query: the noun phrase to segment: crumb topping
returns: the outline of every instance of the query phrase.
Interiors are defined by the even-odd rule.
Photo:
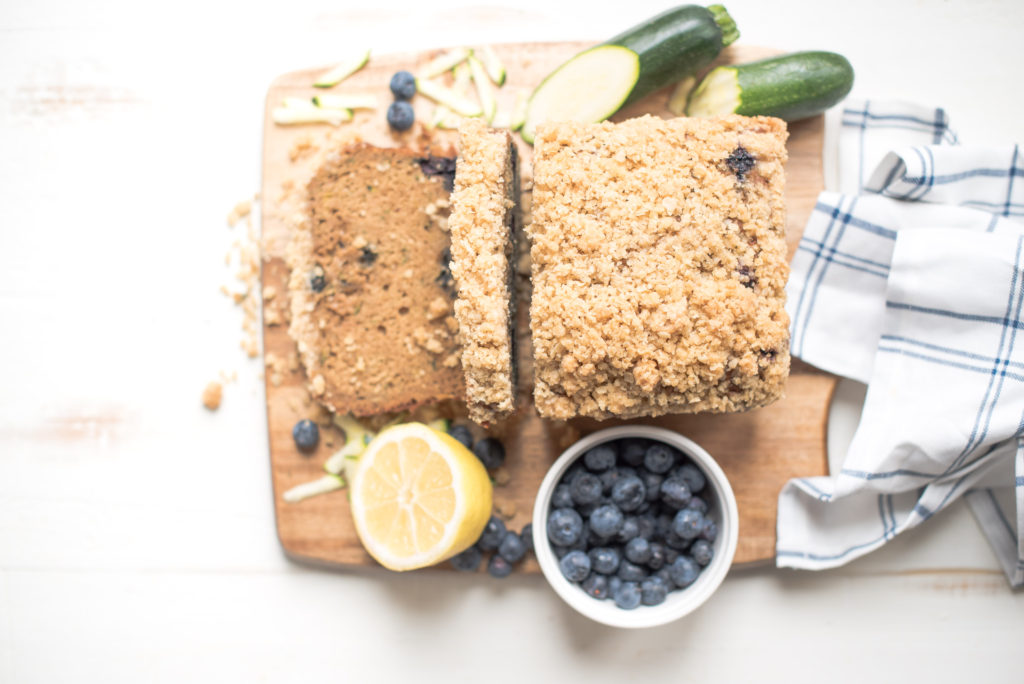
[[[788,319],[783,306],[788,272],[784,237],[785,209],[783,200],[786,129],[783,121],[767,117],[663,120],[647,116],[615,124],[556,123],[539,126],[535,145],[531,265],[533,283],[531,326],[535,363],[535,405],[542,416],[558,418],[658,415],[670,412],[737,411],[767,404],[780,396],[789,370]]]

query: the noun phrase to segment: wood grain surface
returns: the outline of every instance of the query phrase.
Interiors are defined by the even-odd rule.
[[[339,433],[327,426],[316,453],[301,455],[290,437],[293,424],[304,417],[324,418],[310,401],[304,375],[295,362],[295,346],[287,333],[287,269],[283,257],[288,238],[289,218],[301,210],[306,182],[330,151],[358,138],[382,146],[424,145],[420,125],[401,135],[389,132],[383,110],[392,98],[386,84],[396,69],[413,69],[437,53],[374,56],[367,67],[329,92],[375,94],[381,105],[377,110],[357,111],[354,121],[336,128],[325,126],[275,126],[269,112],[287,96],[311,96],[318,91],[310,86],[323,68],[288,73],[273,81],[266,98],[261,191],[264,305],[263,334],[271,469],[278,537],[286,553],[297,561],[334,566],[373,565],[354,532],[345,493],[330,493],[295,504],[284,503],[282,495],[288,488],[321,475],[323,461],[344,442]],[[740,513],[740,538],[734,563],[749,564],[773,559],[777,495],[783,484],[792,477],[824,474],[827,470],[826,439],[828,409],[836,379],[795,361],[784,398],[769,407],[741,414],[669,416],[635,421],[672,428],[702,444],[721,464],[735,489]],[[619,422],[580,420],[561,425],[539,419],[529,402],[531,362],[522,359],[520,412],[492,430],[506,445],[509,483],[495,487],[495,506],[505,513],[510,529],[519,529],[529,520],[536,491],[549,465],[575,437]],[[790,125],[787,172],[787,242],[791,256],[823,182],[821,154],[824,124],[821,116]],[[507,84],[497,92],[501,107],[511,108],[517,90],[529,91],[550,70],[587,45],[579,42],[495,45],[508,70]],[[668,88],[634,104],[613,117],[617,121],[646,113],[667,117]],[[716,63],[744,62],[773,53],[769,49],[733,46],[725,50]],[[413,99],[418,121],[428,120],[434,104],[419,96]],[[521,306],[521,351],[529,357],[527,307]],[[454,143],[454,133],[442,133],[434,144]],[[528,170],[532,149],[518,140]],[[523,571],[537,571],[532,555],[523,565]]]

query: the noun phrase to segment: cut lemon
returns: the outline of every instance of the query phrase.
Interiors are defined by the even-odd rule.
[[[406,423],[384,430],[371,441],[362,455],[351,487],[351,508],[357,532],[365,548],[380,563],[391,570],[404,571],[433,565],[448,559],[469,547],[478,539],[492,512],[492,486],[486,470],[478,459],[460,443],[451,437],[419,423]]]

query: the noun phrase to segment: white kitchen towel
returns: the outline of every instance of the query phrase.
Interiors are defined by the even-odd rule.
[[[1001,148],[951,147],[957,142],[943,111],[902,104],[862,102],[846,104],[840,134],[840,185],[859,187],[859,194],[821,193],[793,260],[788,296],[793,354],[824,370],[869,383],[861,420],[839,472],[831,477],[795,479],[785,486],[779,498],[777,565],[807,568],[835,567],[877,548],[897,534],[928,519],[958,497],[971,491],[968,501],[1015,586],[1024,584],[1021,533],[1024,523],[1024,224],[1013,218],[1024,214],[1024,165],[1016,146]]]

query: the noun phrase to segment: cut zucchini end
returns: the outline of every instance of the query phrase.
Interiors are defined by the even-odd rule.
[[[537,125],[546,121],[600,122],[614,114],[628,98],[636,84],[640,73],[639,57],[633,50],[617,45],[601,45],[578,54],[549,75],[534,91],[529,101],[521,135],[526,142],[533,143]],[[603,87],[595,88],[595,83],[601,83]]]
[[[686,108],[686,115],[694,117],[708,117],[719,116],[734,113],[741,105],[741,90],[738,79],[738,70],[732,67],[717,67],[708,74],[693,93]]]
[[[673,114],[677,116],[681,116],[685,115],[687,103],[690,95],[697,83],[695,76],[689,76],[680,81],[674,89],[667,104],[667,109]]]

